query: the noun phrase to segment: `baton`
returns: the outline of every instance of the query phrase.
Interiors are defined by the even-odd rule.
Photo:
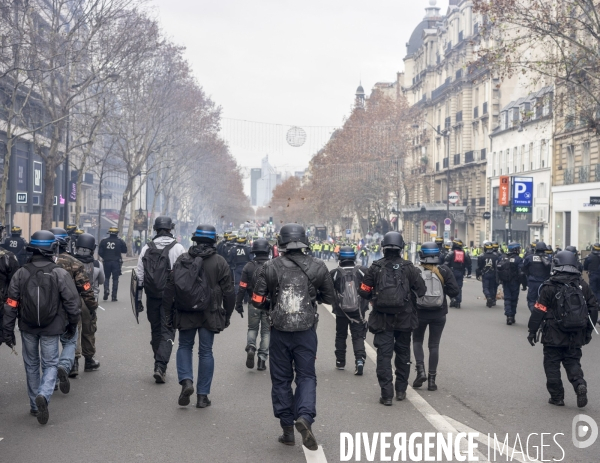
[[[594,324],[593,324],[590,316],[588,314],[588,318],[593,327],[594,330],[599,336],[600,334],[597,329],[596,329]]]

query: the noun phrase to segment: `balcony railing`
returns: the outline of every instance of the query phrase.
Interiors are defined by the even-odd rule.
[[[565,185],[569,185],[574,183],[574,170],[573,168],[569,168],[564,170],[564,183]]]
[[[448,168],[449,166],[449,158],[444,158],[443,161],[443,168]]]
[[[453,162],[454,160],[454,165],[460,165],[460,154],[455,154],[454,157]]]
[[[456,113],[456,123],[462,122],[463,118],[463,113],[464,112],[460,111]]]
[[[482,115],[488,114],[488,103],[486,102],[484,102],[482,106]]]
[[[585,183],[589,182],[590,174],[590,166],[588,165],[586,166],[581,166],[579,169],[579,183]]]
[[[474,151],[469,151],[465,153],[465,164],[468,163],[473,162],[474,160]]]
[[[473,114],[473,118],[476,119],[479,117],[479,108],[477,105],[475,108],[474,106]]]

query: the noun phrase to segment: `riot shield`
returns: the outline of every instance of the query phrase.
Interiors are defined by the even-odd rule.
[[[142,298],[142,290],[138,286],[138,280],[137,276],[136,269],[132,269],[132,272],[130,288],[130,292],[132,308],[134,316],[139,325],[139,313],[143,311]]]

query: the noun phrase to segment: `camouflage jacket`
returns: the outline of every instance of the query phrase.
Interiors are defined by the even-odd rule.
[[[89,280],[87,273],[82,263],[71,255],[63,252],[56,257],[55,260],[56,265],[57,265],[65,270],[70,274],[74,281],[79,294],[89,310],[94,312],[97,310],[98,304],[95,297],[92,285]]]

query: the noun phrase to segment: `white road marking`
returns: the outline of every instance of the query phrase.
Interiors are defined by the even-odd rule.
[[[327,463],[327,460],[322,447],[320,445],[316,451],[312,451],[308,449],[304,446],[302,446],[307,463]]]
[[[452,424],[447,417],[441,415],[420,395],[409,385],[406,392],[408,400],[439,433],[452,433],[455,437],[459,432],[458,428]],[[365,341],[365,349],[368,357],[376,364],[377,355],[375,349]],[[488,462],[483,453],[475,450],[474,454],[480,462]],[[464,455],[467,451],[467,443],[465,439],[461,439],[461,449]],[[323,304],[323,305],[334,318],[331,306]],[[456,423],[460,423],[452,419]],[[487,437],[486,444],[487,446]]]

